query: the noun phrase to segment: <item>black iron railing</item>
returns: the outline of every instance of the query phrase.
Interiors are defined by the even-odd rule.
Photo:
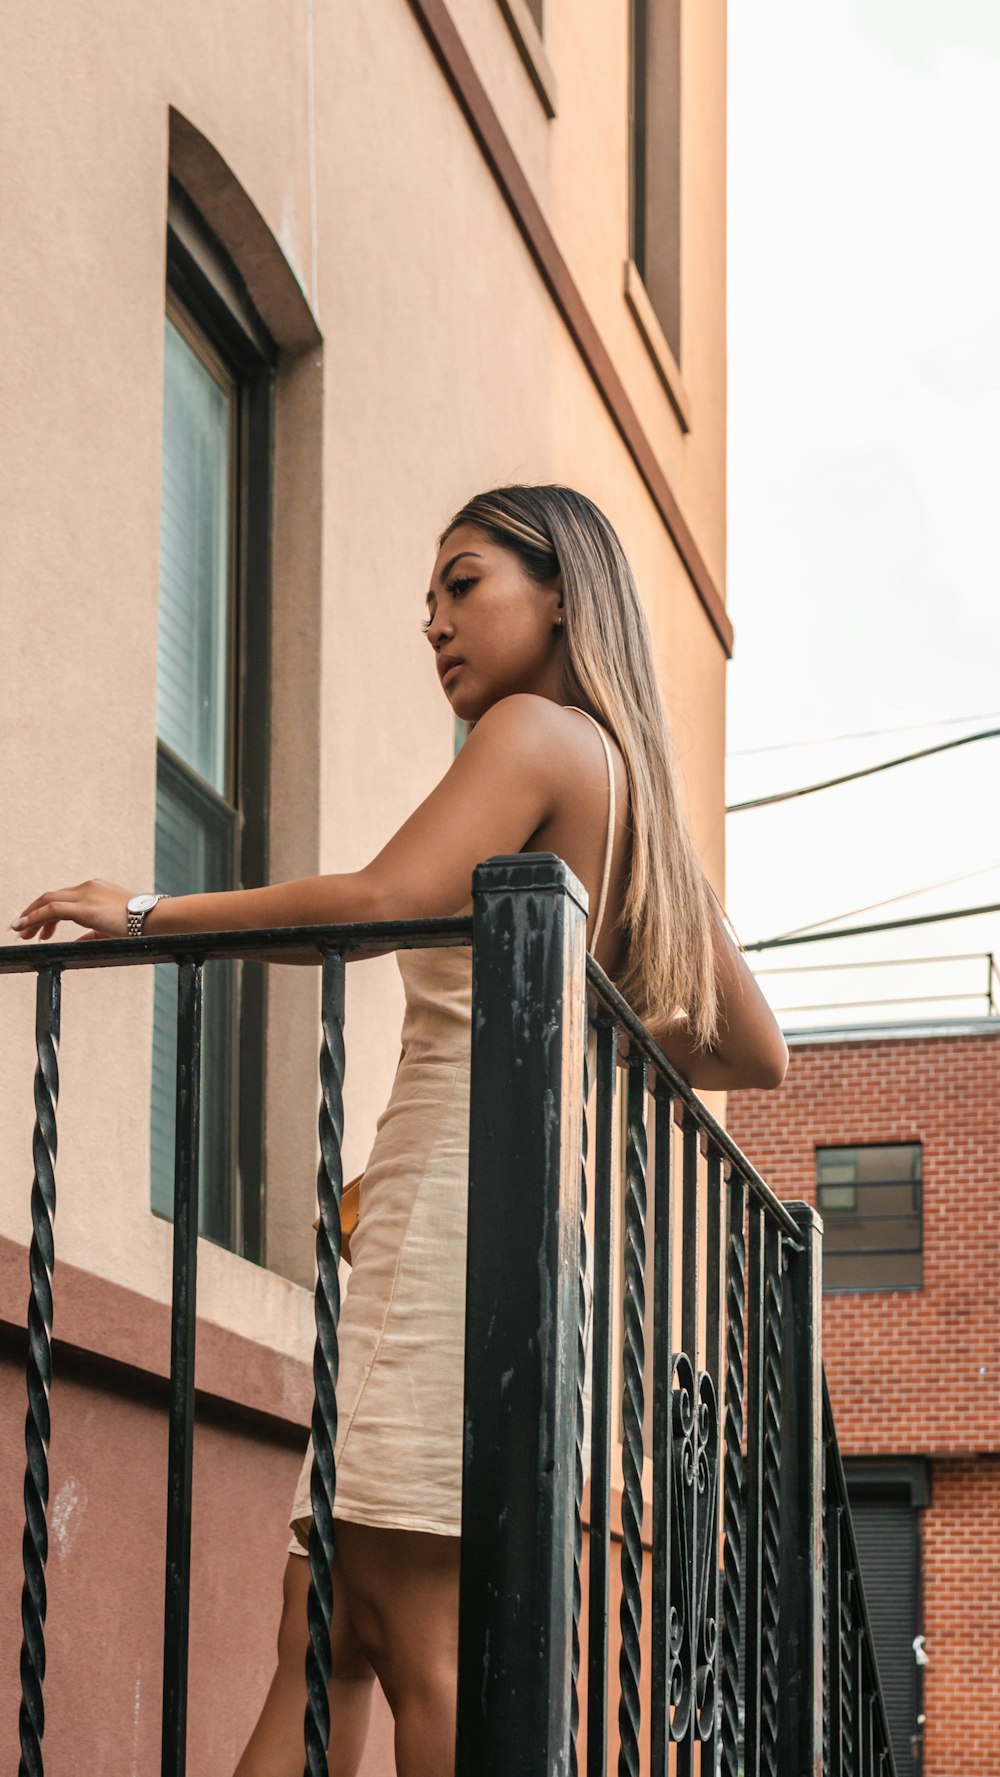
[[[312,1506],[305,1756],[306,1777],[326,1777],[330,1728],[327,1689],[331,1670],[332,1562],[340,1239],[341,1143],[343,1116],[345,959],[356,953],[469,944],[473,927],[470,919],[436,919],[365,926],[319,927],[0,948],[0,974],[37,973],[34,1162],[29,1260],[28,1348],[19,1777],[43,1777],[46,1581],[56,1184],[58,1069],[62,976],[83,969],[174,963],[178,971],[175,1164],[161,1751],[161,1777],[185,1777],[187,1751],[187,1697],[199,1186],[201,988],[204,963],[215,959],[280,960],[283,953],[314,954],[322,966],[322,1016],[319,1198],[314,1375]]]
[[[20,1736],[22,1777],[42,1777],[44,1645],[60,983],[67,970],[172,962],[178,967],[177,1118],[161,1772],[185,1773],[198,1194],[200,982],[206,960],[313,952],[322,960],[321,1104],[305,1773],[326,1773],[336,1446],[345,960],[358,952],[472,943],[473,987],[465,1430],[457,1768],[458,1777],[605,1777],[616,1738],[618,1772],[735,1777],[893,1777],[892,1760],[832,1417],[824,1416],[819,1328],[820,1221],[807,1205],[781,1205],[585,951],[586,897],[559,859],[526,855],[490,861],[475,873],[473,918],[0,950],[0,973],[33,970],[38,976]],[[610,1611],[616,1543],[621,1601],[614,1623]],[[593,1376],[589,1438],[585,1402],[586,1372]]]
[[[476,872],[463,1539],[459,1689],[458,1777],[535,1777],[535,1773],[618,1772],[735,1777],[893,1777],[892,1757],[831,1419],[824,1430],[820,1324],[821,1221],[809,1205],[780,1203],[585,951],[586,898],[558,859],[495,859]],[[591,1295],[592,1413],[588,1448],[581,1394]],[[611,1619],[612,1559],[618,1543],[620,1607]],[[584,1522],[588,1611],[581,1622]],[[589,1461],[589,1503],[584,1521],[583,1476]],[[581,1233],[593,1226],[592,1261]]]

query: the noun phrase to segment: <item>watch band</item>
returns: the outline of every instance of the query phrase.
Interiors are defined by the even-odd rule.
[[[146,916],[159,901],[170,897],[169,893],[161,892],[132,897],[127,906],[127,937],[141,937]]]

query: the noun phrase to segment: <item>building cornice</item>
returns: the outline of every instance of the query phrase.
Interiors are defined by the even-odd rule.
[[[467,51],[444,0],[409,0],[412,9],[459,105],[538,270],[617,429],[677,549],[696,594],[727,656],[733,652],[733,629],[719,591],[681,511],[677,499],[534,194],[505,130]]]
[[[60,1260],[56,1274],[54,1332],[57,1368],[59,1348],[89,1357],[135,1377],[165,1382],[169,1377],[170,1305]],[[196,1335],[196,1389],[199,1396],[255,1416],[301,1429],[309,1424],[313,1394],[311,1367],[305,1357],[300,1359],[199,1317]],[[26,1341],[25,1312],[28,1295],[28,1248],[0,1234],[0,1332]]]
[[[787,1030],[782,1033],[789,1048],[798,1048],[905,1040],[939,1040],[943,1038],[1000,1037],[1000,1016],[994,1018],[910,1021],[869,1025],[841,1026]]]

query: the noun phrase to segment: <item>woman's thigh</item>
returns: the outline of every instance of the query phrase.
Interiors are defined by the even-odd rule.
[[[453,1698],[457,1668],[460,1538],[365,1526],[339,1520],[336,1525],[338,1564],[346,1590],[350,1619],[360,1644],[375,1669],[393,1709],[408,1691],[439,1691]]]

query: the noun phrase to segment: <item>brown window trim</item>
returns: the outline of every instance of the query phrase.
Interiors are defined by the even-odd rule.
[[[627,304],[656,369],[683,433],[688,433],[691,428],[691,402],[678,365],[667,341],[638,268],[632,259],[625,261],[624,276],[624,293]]]
[[[513,36],[522,60],[549,120],[557,115],[557,96],[556,76],[539,27],[526,0],[497,0]]]

